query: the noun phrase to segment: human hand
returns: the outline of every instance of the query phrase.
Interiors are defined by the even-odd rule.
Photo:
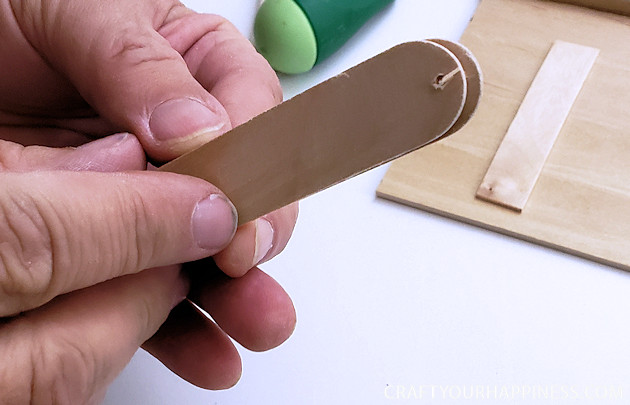
[[[0,0],[0,61],[0,137],[27,145],[74,146],[123,130],[134,133],[103,138],[76,149],[23,148],[7,141],[0,144],[0,211],[6,219],[0,227],[0,316],[4,316],[0,329],[0,357],[13,359],[0,365],[0,391],[8,402],[82,403],[98,400],[141,343],[153,335],[175,305],[180,304],[145,347],[179,375],[204,388],[222,388],[234,384],[240,374],[240,359],[226,334],[253,350],[266,350],[284,341],[291,332],[296,318],[290,299],[277,283],[253,266],[274,256],[285,247],[298,213],[295,204],[266,216],[264,220],[244,225],[234,235],[234,218],[230,207],[216,188],[198,179],[166,173],[138,171],[145,168],[144,150],[153,161],[166,161],[217,136],[279,102],[281,97],[275,74],[228,22],[213,16],[199,16],[174,1]],[[184,300],[189,282],[177,264],[215,255],[219,267],[234,279],[218,274],[209,261],[196,262],[196,279],[194,299],[218,321],[219,327]],[[203,225],[194,225],[200,214]]]

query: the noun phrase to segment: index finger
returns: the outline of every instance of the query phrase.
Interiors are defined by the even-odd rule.
[[[219,101],[227,111],[233,126],[237,126],[281,102],[282,98],[282,90],[277,76],[264,58],[260,55],[249,41],[228,21],[220,16],[204,14],[190,14],[183,17],[177,22],[164,27],[159,31],[183,57],[195,79]]]

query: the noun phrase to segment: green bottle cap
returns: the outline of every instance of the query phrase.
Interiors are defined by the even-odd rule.
[[[259,51],[277,71],[285,73],[302,73],[308,71],[317,63],[323,60],[335,52],[375,14],[395,0],[265,0],[258,12],[254,26],[255,41]]]
[[[306,72],[315,65],[317,58],[317,46],[315,34],[311,25],[303,10],[292,0],[266,0],[261,6],[256,16],[254,27],[255,42],[259,52],[263,55],[274,69],[283,73],[293,74]]]

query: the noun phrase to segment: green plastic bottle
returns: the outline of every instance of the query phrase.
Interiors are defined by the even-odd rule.
[[[293,74],[306,72],[316,64],[334,53],[374,15],[395,0],[266,0],[259,9],[254,24],[254,37],[258,50],[278,72]]]

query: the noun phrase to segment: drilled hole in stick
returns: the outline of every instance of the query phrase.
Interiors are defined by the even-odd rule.
[[[434,81],[433,86],[435,89],[440,90],[444,89],[451,79],[460,72],[460,68],[457,68],[450,72],[451,73],[445,74],[441,73],[437,75]]]

